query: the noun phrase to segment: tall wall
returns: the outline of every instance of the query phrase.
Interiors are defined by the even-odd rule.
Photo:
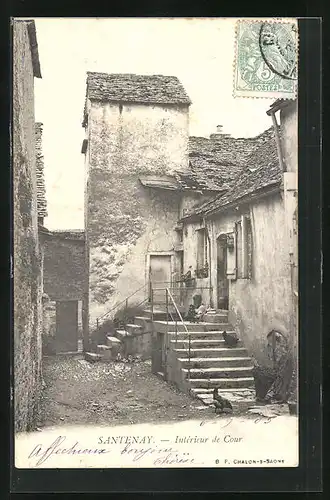
[[[146,257],[149,252],[172,251],[177,239],[174,228],[179,216],[179,196],[175,192],[143,187],[139,180],[140,175],[150,174],[169,175],[174,171],[188,168],[188,106],[166,106],[135,104],[127,105],[93,102],[89,104],[88,133],[88,147],[86,155],[86,233],[87,253],[86,258],[89,263],[89,315],[92,322],[100,315],[145,284],[147,280]],[[135,297],[137,302],[144,297],[144,291]]]
[[[275,194],[255,202],[245,209],[245,213],[249,213],[251,218],[253,247],[252,254],[252,279],[237,279],[229,282],[229,319],[237,330],[246,346],[259,362],[265,364],[269,362],[266,353],[266,336],[273,329],[278,329],[287,336],[290,336],[290,318],[292,314],[290,288],[290,269],[287,248],[288,244],[285,226],[285,219],[284,204],[280,194]],[[230,212],[224,213],[212,222],[212,277],[213,286],[216,294],[217,277],[216,272],[217,266],[216,262],[217,254],[216,239],[220,234],[234,231],[234,225],[239,219],[242,212],[235,210],[236,213]]]
[[[282,146],[285,163],[287,170],[284,174],[284,190],[286,217],[288,235],[291,266],[291,288],[292,310],[293,310],[291,327],[293,338],[294,372],[292,379],[292,387],[291,398],[296,401],[298,397],[298,358],[299,320],[298,316],[299,312],[299,299],[298,290],[299,286],[298,277],[298,179],[298,105],[297,100],[289,103],[281,111]]]
[[[41,257],[38,239],[37,216],[37,196],[35,146],[34,89],[34,80],[31,55],[27,28],[25,23],[15,22],[13,28],[13,162],[13,204],[14,244],[14,406],[15,430],[20,431],[28,430],[32,425],[37,414],[41,383],[41,339],[42,325],[41,316],[42,312],[41,295],[42,291],[41,274]]]
[[[292,101],[286,106],[282,109],[280,113],[281,117],[281,127],[282,145],[284,158],[286,167],[288,172],[292,172],[297,173],[298,169],[298,116],[297,101]]]
[[[85,244],[83,232],[78,235],[63,232],[44,238],[43,246],[44,250],[44,291],[52,301],[69,300],[82,300],[85,275]]]

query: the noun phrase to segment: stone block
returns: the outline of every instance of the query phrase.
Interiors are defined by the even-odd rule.
[[[103,361],[109,361],[113,359],[113,351],[112,347],[105,345],[98,345],[97,347],[97,351],[101,356]]]
[[[121,340],[116,337],[108,336],[107,337],[107,347],[111,347],[120,345],[121,344]]]
[[[85,360],[91,362],[96,362],[101,360],[101,355],[96,353],[90,352],[85,352]]]
[[[111,353],[111,357],[112,359],[116,359],[117,355],[123,351],[123,344],[118,338],[109,336],[107,338],[107,345],[110,349]]]

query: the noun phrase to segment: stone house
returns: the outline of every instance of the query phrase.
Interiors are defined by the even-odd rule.
[[[34,107],[34,78],[41,78],[35,25],[33,21],[13,21],[13,93],[12,138],[13,206],[13,314],[14,318],[13,335],[14,361],[14,418],[16,431],[25,431],[33,426],[38,410],[42,378],[41,361],[42,300],[42,262],[38,230],[38,210],[41,209],[40,216],[44,216],[45,207],[38,204],[38,188],[36,150],[36,133]]]
[[[150,298],[150,288],[154,305],[165,305],[164,288],[170,288],[178,304],[185,312],[197,293],[204,303],[222,314],[228,328],[234,327],[245,347],[239,347],[262,365],[267,364],[267,334],[273,330],[280,331],[292,344],[295,337],[293,295],[297,290],[292,277],[296,271],[296,230],[293,226],[297,190],[296,183],[296,110],[277,101],[268,112],[273,118],[273,127],[254,138],[235,138],[223,133],[221,125],[209,138],[188,136],[190,99],[176,77],[127,75],[109,75],[101,73],[88,73],[83,125],[86,134],[81,150],[85,157],[86,189],[85,194],[86,276],[83,307],[86,338],[97,326],[104,313],[112,314],[129,299],[138,306]],[[155,369],[181,384],[175,365],[180,362],[173,350],[170,371],[163,367],[168,349],[164,326],[158,324],[157,351],[162,352]],[[250,383],[249,358],[244,357],[244,366],[231,369],[248,375],[241,383]],[[191,276],[189,288],[185,286],[181,278],[188,270]],[[274,115],[281,108],[281,131]],[[224,352],[219,342],[215,339],[217,352]],[[143,326],[128,325],[132,332]],[[223,372],[211,364],[214,374]],[[222,364],[223,359],[206,361]],[[146,323],[146,318],[138,317],[138,322]],[[195,332],[196,342],[204,343]]]
[[[84,305],[85,319],[85,331],[95,327],[95,319],[122,301],[132,293],[141,289],[135,296],[136,301],[143,300],[150,280],[154,283],[173,283],[189,265],[190,252],[183,252],[182,228],[177,223],[184,212],[197,202],[204,201],[227,189],[227,183],[239,169],[244,157],[255,148],[259,139],[237,139],[229,138],[222,144],[225,137],[221,133],[215,134],[209,139],[199,138],[189,138],[189,110],[190,100],[177,77],[136,75],[110,75],[102,73],[88,73],[83,125],[86,130],[81,152],[85,155],[85,203],[86,267],[89,271],[86,280]],[[237,162],[232,161],[232,150],[236,151]],[[219,177],[219,168],[223,175]]]
[[[205,247],[200,250],[203,260],[208,260],[208,277],[196,281],[210,283],[210,292],[203,300],[215,308],[229,310],[228,318],[248,350],[261,365],[269,363],[266,350],[267,346],[266,335],[276,329],[288,338],[290,345],[295,344],[297,339],[297,192],[297,111],[295,102],[276,101],[268,113],[272,115],[279,110],[281,114],[281,131],[275,118],[273,127],[260,136],[255,150],[244,160],[245,164],[225,193],[220,194],[209,201],[199,204],[181,218],[185,237],[183,244],[184,248],[195,248],[197,252],[189,252],[191,265],[198,270],[198,245]],[[203,234],[202,244],[199,239],[200,230]]]
[[[86,283],[84,302],[85,330],[92,328],[97,317],[126,298],[130,294],[140,288],[135,300],[143,300],[150,273],[155,273],[161,281],[170,281],[178,264],[175,260],[174,249],[178,239],[174,229],[179,216],[180,195],[177,189],[180,179],[173,178],[174,172],[188,170],[188,128],[190,100],[181,84],[176,77],[88,73],[83,125],[86,135],[82,149],[85,156],[85,170],[86,176],[85,201],[86,267],[89,271]]]

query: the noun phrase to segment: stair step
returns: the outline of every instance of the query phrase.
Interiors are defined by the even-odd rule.
[[[224,323],[213,323],[203,322],[195,323],[187,322],[185,321],[183,325],[182,322],[168,321],[160,320],[156,319],[154,322],[155,330],[161,332],[172,331],[174,332],[176,328],[178,332],[182,331],[184,332],[187,330],[191,332],[196,331],[225,331],[233,331],[233,327],[228,322]]]
[[[251,396],[255,396],[255,390],[252,388],[226,388],[224,389],[218,389],[218,392],[224,397],[226,397],[225,394],[228,394],[228,397],[232,397],[234,395],[245,397]],[[199,387],[195,388],[192,388],[190,391],[192,395],[200,395],[204,394],[209,395],[209,396],[213,394],[213,389],[215,388],[206,388]]]
[[[170,335],[174,335],[183,336],[183,337],[189,333],[192,336],[200,336],[205,337],[209,335],[210,337],[219,336],[222,340],[223,338],[223,333],[225,330],[213,330],[209,331],[201,330],[196,330],[190,331],[188,328],[188,333],[186,330],[182,331],[169,330],[168,333]],[[234,335],[235,331],[233,330],[226,330],[227,334],[228,333],[233,333]]]
[[[255,397],[246,398],[232,399],[226,395],[222,396],[229,400],[232,404],[244,403],[250,406],[251,404],[255,403]],[[204,405],[209,406],[213,405],[214,401],[212,396],[202,397],[204,396],[196,396],[196,399],[200,400]]]
[[[197,369],[201,368],[210,367],[218,368],[223,367],[249,367],[251,370],[252,363],[250,357],[242,357],[238,356],[234,357],[228,357],[214,357],[206,358],[190,358],[190,366]],[[189,358],[178,358],[178,361],[182,363],[183,366],[187,366],[189,363]]]
[[[142,326],[135,324],[126,324],[126,330],[128,333],[133,335],[137,333],[141,332],[142,328]]]
[[[200,347],[206,348],[210,347],[225,348],[229,350],[233,350],[242,347],[243,345],[241,341],[238,342],[237,347],[230,347],[226,346],[225,341],[220,339],[215,338],[207,339],[192,339],[191,337],[190,344],[191,348],[195,348]],[[176,348],[188,348],[188,344],[189,342],[188,338],[184,338],[186,339],[170,340],[171,344],[175,345]]]
[[[84,357],[86,361],[92,362],[96,362],[101,360],[102,358],[103,357],[99,354],[91,352],[85,352]]]
[[[247,351],[245,348],[241,347],[230,348],[226,347],[204,347],[195,349],[197,348],[190,349],[190,355],[194,357],[200,357],[204,358],[219,357],[236,356],[246,357]],[[178,348],[173,350],[179,356],[184,357],[188,357],[189,352],[189,348]]]
[[[219,313],[207,312],[204,317],[203,320],[204,322],[215,323],[223,323],[228,322],[228,314]]]
[[[116,336],[117,340],[119,339],[121,341],[127,338],[133,336],[130,333],[125,330],[116,330]]]
[[[135,322],[136,320],[140,321],[144,321],[149,322],[151,321],[151,318],[147,316],[135,316]]]
[[[209,378],[211,379],[203,378],[202,379],[192,378],[190,379],[190,383],[191,387],[200,388],[218,387],[219,389],[224,388],[247,388],[254,387],[254,377],[238,377],[236,378]]]
[[[190,378],[196,378],[205,376],[206,379],[210,378],[214,378],[218,376],[221,378],[228,377],[234,377],[249,376],[253,368],[253,365],[245,367],[221,367],[199,368],[191,368],[190,371]],[[181,373],[187,374],[189,373],[189,369],[183,368]]]

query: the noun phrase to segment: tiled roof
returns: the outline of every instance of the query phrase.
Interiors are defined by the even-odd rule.
[[[145,187],[158,188],[170,190],[179,190],[181,187],[179,182],[172,176],[152,176],[148,175],[150,176],[143,176],[139,178],[140,181]]]
[[[193,209],[191,213],[186,215],[185,218],[193,216],[203,216],[212,214],[234,202],[242,200],[264,188],[280,185],[281,179],[281,174],[276,145],[273,128],[271,128],[256,138],[256,146],[250,154],[244,161],[243,167],[240,171],[230,182],[230,187],[224,194],[218,195],[211,200],[199,205]]]
[[[210,138],[200,137],[190,137],[189,142],[189,161],[190,167],[189,172],[179,173],[179,179],[186,188],[204,190],[222,191],[227,191],[230,187],[232,183],[246,166],[248,158],[259,145],[268,140],[271,128],[256,137],[250,138],[236,138],[222,134],[212,134]]]
[[[119,74],[112,74],[93,72],[88,72],[86,86],[86,98],[103,101],[144,103],[153,104],[177,104],[190,105],[191,102],[184,88],[177,77],[173,76],[155,75]],[[85,107],[84,116],[86,113],[86,105]]]
[[[47,216],[47,207],[46,194],[44,174],[44,158],[42,152],[42,139],[43,123],[35,123],[35,130],[36,152],[36,166],[37,188],[37,208],[38,216],[43,218]]]
[[[76,240],[84,242],[85,238],[85,231],[80,229],[75,229],[53,230],[49,230],[45,227],[39,225],[39,232],[40,232],[45,236],[47,236],[51,238],[58,238],[64,240]]]
[[[62,239],[69,239],[85,241],[85,231],[80,229],[65,229],[63,230],[52,230],[51,232],[53,236],[56,236]]]

